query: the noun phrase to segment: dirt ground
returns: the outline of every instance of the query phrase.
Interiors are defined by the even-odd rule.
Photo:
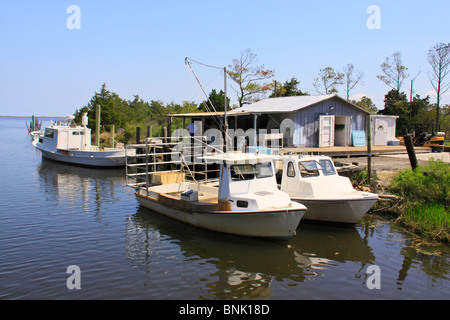
[[[372,168],[376,171],[378,182],[381,187],[387,186],[399,171],[412,168],[407,154],[400,154],[398,155],[394,155],[372,156]],[[450,165],[450,152],[443,152],[441,153],[428,153],[416,154],[419,165],[426,165],[430,158],[438,159],[449,164]],[[359,166],[367,167],[367,157],[353,157],[350,159],[346,159],[346,162],[358,163]]]

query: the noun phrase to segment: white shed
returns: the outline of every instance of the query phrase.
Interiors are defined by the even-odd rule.
[[[399,140],[396,137],[396,120],[399,116],[391,115],[371,115],[372,139],[372,145],[395,145],[399,144]]]

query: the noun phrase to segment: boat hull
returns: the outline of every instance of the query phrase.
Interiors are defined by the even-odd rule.
[[[108,168],[119,167],[125,167],[125,151],[63,151],[59,150],[55,152],[48,151],[37,147],[41,152],[43,157],[47,159],[68,164],[80,166],[95,167],[104,167]]]
[[[271,238],[276,239],[288,239],[295,235],[297,227],[306,211],[305,207],[294,202],[291,208],[260,211],[245,211],[239,212],[231,211],[191,211],[188,203],[184,206],[187,210],[184,210],[178,206],[170,206],[166,204],[162,204],[158,201],[152,198],[137,192],[136,195],[140,205],[164,215],[197,227],[215,231],[243,236]]]
[[[353,224],[359,222],[363,217],[378,200],[377,196],[368,198],[336,199],[312,199],[295,197],[291,197],[292,200],[300,203],[306,206],[309,209],[302,219],[338,223],[346,223]]]

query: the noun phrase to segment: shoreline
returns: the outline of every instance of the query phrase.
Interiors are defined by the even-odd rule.
[[[429,203],[421,209],[418,216],[411,215],[411,208],[415,206],[408,197],[404,198],[394,195],[387,191],[390,184],[400,173],[406,170],[411,170],[410,162],[408,157],[390,157],[380,156],[377,160],[373,161],[372,166],[374,170],[377,170],[377,182],[378,193],[393,196],[392,198],[387,197],[377,203],[368,213],[393,218],[398,226],[426,240],[449,245],[449,232],[447,223],[443,226],[437,226],[433,220],[432,213],[426,213],[428,207],[438,205],[437,203]],[[450,166],[449,160],[444,161],[430,154],[428,159],[418,159],[418,165],[426,168],[431,158],[437,159]],[[439,215],[446,214],[448,211],[440,211]]]
[[[4,115],[0,115],[0,118],[19,118],[30,119],[33,117],[31,116],[14,116]],[[34,116],[37,118],[66,118],[66,116]]]

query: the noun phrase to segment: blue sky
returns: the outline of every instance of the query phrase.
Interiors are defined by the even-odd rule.
[[[425,97],[432,89],[428,76],[430,69],[426,56],[429,49],[439,42],[449,42],[450,20],[450,0],[413,1],[347,0],[291,1],[240,0],[216,1],[212,0],[170,1],[91,1],[10,1],[2,0],[0,8],[0,115],[44,115],[65,116],[87,104],[94,93],[100,90],[102,83],[125,99],[131,99],[137,94],[146,101],[157,100],[180,103],[184,100],[200,102],[204,99],[184,63],[185,56],[215,66],[227,66],[248,47],[257,55],[258,63],[275,70],[275,80],[283,82],[295,76],[300,82],[300,89],[316,95],[312,83],[320,69],[329,66],[340,70],[349,62],[365,74],[363,85],[358,85],[351,93],[356,96],[366,95],[372,98],[379,108],[383,108],[383,97],[390,89],[375,77],[381,73],[380,65],[386,57],[397,51],[401,51],[403,62],[411,76],[403,85],[402,90],[409,94],[411,78],[421,71],[414,85],[415,92]],[[207,91],[223,88],[223,77],[218,70],[194,66]],[[69,30],[65,22],[71,15],[66,12],[70,4],[80,7],[80,29]],[[380,9],[380,29],[369,29],[367,7],[377,5]],[[228,91],[233,103],[237,101],[230,85]],[[338,94],[346,95],[342,87]],[[450,103],[449,95],[443,103]]]

